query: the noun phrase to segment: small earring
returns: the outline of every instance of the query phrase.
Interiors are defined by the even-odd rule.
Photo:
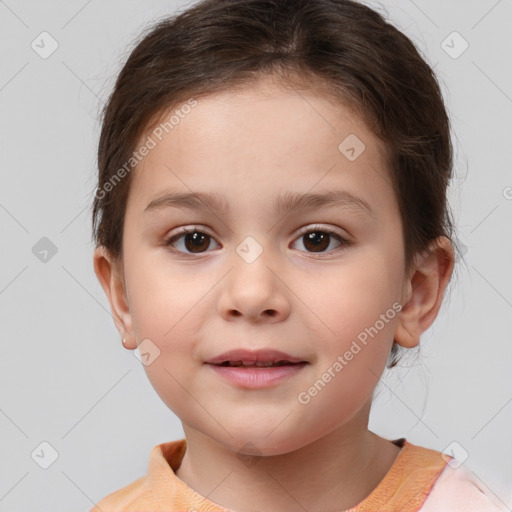
[[[126,342],[125,338],[124,337],[122,342],[123,344],[123,346]]]

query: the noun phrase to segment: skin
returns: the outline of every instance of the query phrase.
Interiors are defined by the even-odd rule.
[[[367,429],[373,392],[384,369],[394,339],[404,347],[413,348],[436,317],[453,267],[453,250],[444,236],[434,242],[430,253],[418,254],[411,269],[405,267],[401,220],[385,159],[385,145],[345,106],[312,89],[289,89],[268,78],[239,90],[206,95],[144,159],[133,173],[123,233],[123,257],[115,260],[100,246],[94,253],[94,270],[109,300],[114,320],[130,351],[147,338],[159,348],[161,354],[144,370],[159,396],[182,421],[188,448],[176,475],[190,487],[217,504],[239,511],[337,511],[355,506],[371,493],[390,469],[400,448]],[[226,382],[203,362],[225,351],[240,348],[275,348],[310,362],[298,374],[268,389],[245,389]],[[349,191],[371,205],[373,216],[350,206],[278,213],[273,210],[273,200],[281,191],[318,192],[333,189]],[[299,403],[298,394],[309,389],[365,329],[373,324],[397,302],[403,309],[307,404]],[[167,191],[224,193],[232,213],[171,207],[145,214],[144,210],[151,200]],[[322,226],[308,231],[333,230],[353,243],[341,246],[334,236],[318,253],[298,230],[318,223]],[[166,247],[166,240],[179,232],[179,227],[194,227],[210,236],[195,254],[183,237]],[[350,133],[365,143],[365,150],[351,162],[337,148]],[[253,236],[264,252],[249,264],[235,250],[247,236]]]

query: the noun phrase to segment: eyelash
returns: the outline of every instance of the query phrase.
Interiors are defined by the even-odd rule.
[[[306,234],[312,232],[319,232],[332,236],[340,242],[338,248],[325,252],[318,252],[318,253],[306,251],[308,254],[319,255],[320,259],[323,255],[337,252],[341,248],[350,247],[353,243],[353,242],[343,237],[336,232],[325,228],[319,225],[314,225],[298,233],[296,241]],[[183,236],[190,233],[199,233],[204,234],[213,239],[214,238],[199,227],[194,226],[189,228],[182,228],[179,233],[172,236],[165,240],[165,246],[168,247],[171,252],[183,255],[192,255],[196,254],[199,255],[210,251],[205,251],[202,253],[192,253],[179,251],[172,247],[172,244],[178,240]]]

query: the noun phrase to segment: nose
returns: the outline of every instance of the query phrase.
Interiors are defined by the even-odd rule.
[[[271,258],[270,251],[265,250],[258,244],[258,250],[255,254],[255,244],[250,242],[246,245],[241,244],[230,259],[232,267],[225,280],[218,304],[219,314],[227,321],[274,322],[284,321],[290,314],[290,292],[280,275],[279,270],[276,266],[275,258]]]

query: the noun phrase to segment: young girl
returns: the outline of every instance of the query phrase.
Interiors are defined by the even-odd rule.
[[[138,349],[147,376],[164,403],[181,419],[186,438],[157,445],[150,455],[148,474],[101,500],[92,511],[355,511],[500,511],[499,504],[450,456],[400,439],[386,440],[367,429],[374,390],[386,366],[396,365],[403,351],[416,346],[437,315],[454,266],[453,231],[445,195],[453,166],[449,122],[436,77],[408,38],[371,9],[353,0],[205,0],[152,28],[129,55],[105,110],[98,154],[99,178],[94,201],[95,271],[111,305],[114,320],[127,349]]]

